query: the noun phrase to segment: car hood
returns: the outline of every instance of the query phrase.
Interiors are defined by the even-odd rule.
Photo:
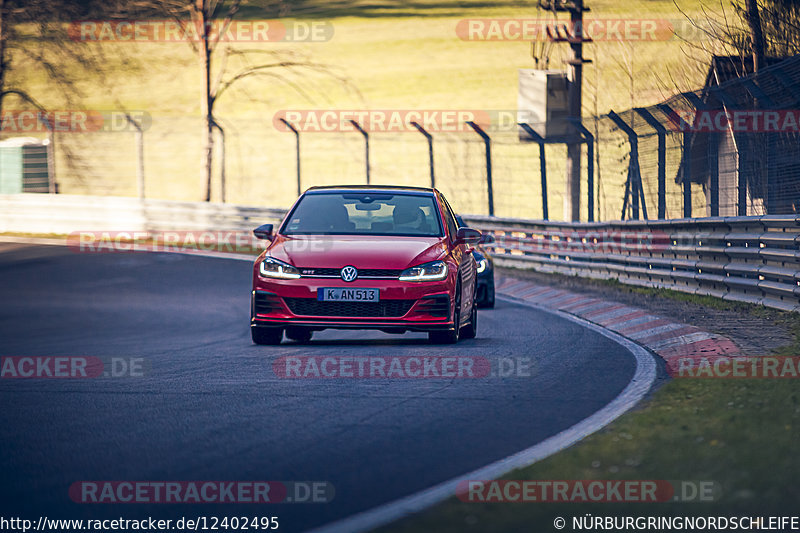
[[[340,268],[349,264],[358,268],[403,269],[440,258],[447,252],[443,237],[360,236],[289,236],[278,235],[266,252],[274,258],[285,261],[299,268]]]

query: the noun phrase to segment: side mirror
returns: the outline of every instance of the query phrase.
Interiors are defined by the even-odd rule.
[[[267,240],[271,240],[273,236],[273,224],[263,224],[255,229],[253,232],[256,238],[261,239]]]
[[[455,244],[461,244],[474,245],[478,244],[481,238],[481,234],[479,231],[466,227],[462,227],[457,230],[456,235]]]
[[[495,242],[495,238],[493,234],[487,233],[482,233],[479,243],[480,244],[491,244]]]

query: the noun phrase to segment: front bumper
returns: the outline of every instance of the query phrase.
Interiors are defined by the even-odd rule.
[[[303,278],[296,280],[267,280],[257,277],[251,297],[251,327],[278,327],[299,326],[315,330],[330,329],[376,329],[390,332],[447,330],[453,328],[452,315],[453,293],[449,279],[438,282],[401,282],[397,280],[361,279],[348,283],[338,279]],[[317,300],[317,289],[331,287],[354,288],[378,288],[380,297],[380,302],[322,302]]]

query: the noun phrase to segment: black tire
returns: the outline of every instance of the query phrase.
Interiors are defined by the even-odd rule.
[[[251,327],[251,335],[253,343],[260,345],[277,345],[281,343],[283,335],[283,328]]]
[[[453,312],[454,326],[452,330],[434,331],[428,332],[429,340],[430,342],[436,344],[454,344],[458,342],[460,335],[460,318],[461,296],[461,285],[460,279],[456,287],[456,299]]]
[[[461,339],[473,339],[477,336],[478,314],[478,308],[477,301],[473,299],[473,304],[469,323],[462,328],[460,335]]]
[[[306,343],[310,341],[314,332],[306,328],[298,327],[287,327],[285,332],[285,336],[289,339],[301,343]]]

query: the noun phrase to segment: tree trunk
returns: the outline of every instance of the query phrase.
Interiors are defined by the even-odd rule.
[[[3,93],[5,89],[6,57],[6,26],[7,22],[5,16],[5,0],[0,0],[0,116],[2,116]]]
[[[747,21],[749,27],[751,39],[753,63],[753,71],[757,73],[764,64],[765,46],[759,10],[757,0],[745,0],[746,5]]]
[[[213,147],[214,143],[213,134],[213,113],[214,97],[211,91],[211,51],[208,36],[210,10],[207,0],[196,0],[196,8],[200,24],[199,33],[201,37],[200,48],[204,87],[202,111],[204,118],[205,133],[203,163],[206,178],[205,197],[206,202],[211,202],[211,191],[213,160]]]

